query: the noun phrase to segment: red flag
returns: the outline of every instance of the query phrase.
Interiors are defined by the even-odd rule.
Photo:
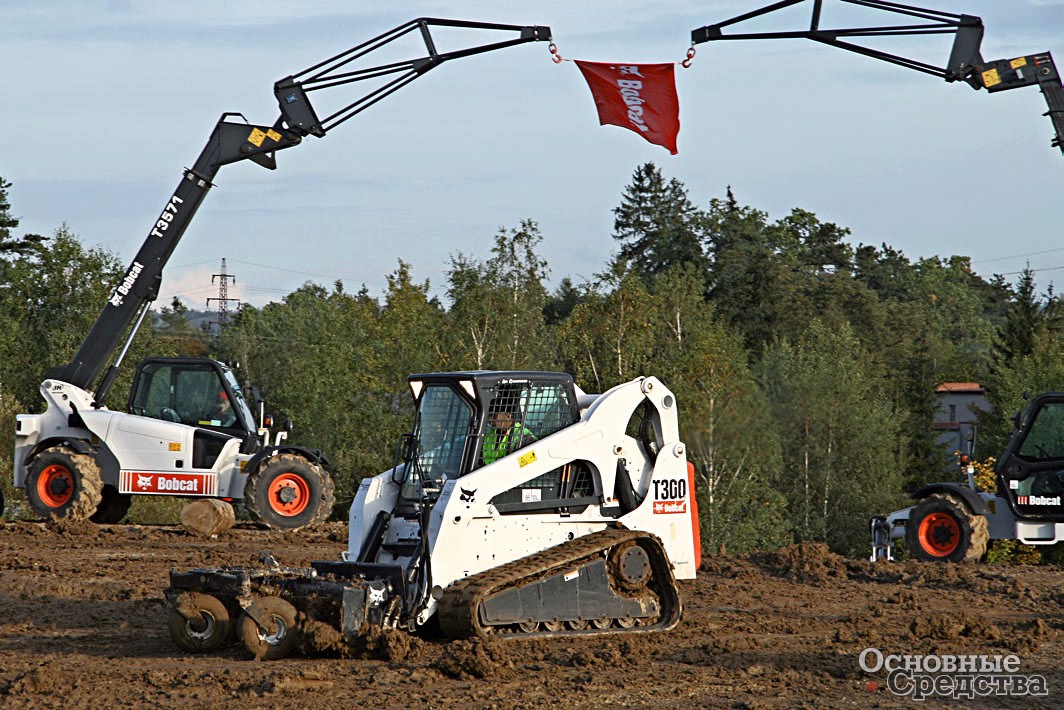
[[[673,63],[628,65],[590,62],[575,60],[591,89],[596,104],[601,125],[617,125],[637,132],[650,142],[665,147],[673,154],[677,153],[676,142],[679,126],[679,107],[675,84]]]

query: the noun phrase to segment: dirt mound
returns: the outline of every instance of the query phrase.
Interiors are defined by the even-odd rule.
[[[849,571],[849,560],[830,551],[826,544],[818,542],[804,542],[787,546],[772,552],[755,554],[750,557],[758,564],[772,573],[781,577],[806,584],[822,585],[847,579]]]
[[[499,640],[472,639],[455,641],[449,644],[445,652],[433,663],[433,667],[450,678],[459,679],[503,677],[512,673],[513,667],[506,642]]]
[[[403,630],[387,629],[383,630],[376,629],[360,634],[349,647],[352,654],[358,657],[384,660],[396,662],[412,660],[424,653],[424,645],[417,636]]]
[[[52,515],[44,524],[49,531],[66,538],[78,537],[84,539],[94,539],[99,537],[101,533],[101,529],[93,523],[85,519],[73,520]]]

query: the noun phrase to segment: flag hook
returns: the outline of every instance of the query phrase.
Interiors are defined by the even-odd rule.
[[[686,58],[679,63],[685,68],[689,68],[696,53],[695,47],[693,45],[686,51]]]

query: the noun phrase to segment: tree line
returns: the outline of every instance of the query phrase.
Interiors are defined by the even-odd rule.
[[[146,355],[206,355],[237,364],[240,378],[259,387],[275,412],[297,422],[292,441],[325,450],[337,483],[337,516],[342,520],[360,479],[392,467],[396,443],[413,417],[406,375],[437,370],[502,369],[570,371],[585,391],[599,392],[640,375],[657,375],[678,395],[681,433],[697,472],[703,546],[710,551],[740,552],[806,540],[823,541],[844,554],[868,554],[867,518],[904,506],[908,490],[947,477],[951,453],[935,444],[935,385],[946,380],[983,382],[994,410],[980,425],[980,453],[994,455],[1011,429],[1007,417],[1021,405],[1023,393],[1064,387],[1059,300],[1050,288],[1040,294],[1029,269],[1014,283],[975,274],[966,255],[910,259],[893,247],[860,244],[848,229],[796,207],[779,219],[739,202],[731,190],[696,205],[682,182],[649,163],[636,167],[613,212],[616,251],[605,256],[600,273],[579,283],[563,276],[550,288],[550,266],[539,253],[544,237],[533,218],[499,229],[481,255],[463,248],[453,252],[437,298],[411,262],[399,259],[383,294],[310,283],[261,308],[244,304],[218,335],[192,328],[176,298],[137,334],[127,363]],[[14,413],[41,405],[37,388],[45,371],[74,354],[124,267],[112,252],[85,246],[65,223],[49,236],[15,234],[18,225],[0,178],[0,417],[12,432]],[[127,366],[108,406],[123,409],[133,366]],[[10,452],[3,481],[11,497]]]

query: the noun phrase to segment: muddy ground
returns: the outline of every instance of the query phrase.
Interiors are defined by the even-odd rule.
[[[176,526],[64,526],[30,522],[0,523],[0,708],[281,708],[396,707],[531,708],[561,705],[566,708],[675,708],[912,707],[915,701],[890,691],[885,671],[866,673],[858,664],[862,649],[877,648],[884,654],[1015,654],[1020,660],[1019,674],[1044,676],[1049,694],[1035,698],[985,696],[946,703],[958,707],[1064,707],[1064,570],[1054,567],[942,566],[910,562],[879,565],[844,559],[812,543],[741,558],[707,558],[697,581],[683,583],[684,619],[675,631],[632,637],[528,641],[462,642],[425,641],[404,635],[378,647],[375,658],[302,657],[270,662],[250,660],[238,645],[209,656],[188,655],[172,643],[166,630],[166,606],[162,595],[170,568],[255,564],[261,550],[269,550],[282,564],[302,566],[315,559],[337,559],[346,542],[344,526],[338,523],[299,533],[276,533],[243,524],[214,540],[194,539]],[[935,698],[916,706],[940,706]]]

